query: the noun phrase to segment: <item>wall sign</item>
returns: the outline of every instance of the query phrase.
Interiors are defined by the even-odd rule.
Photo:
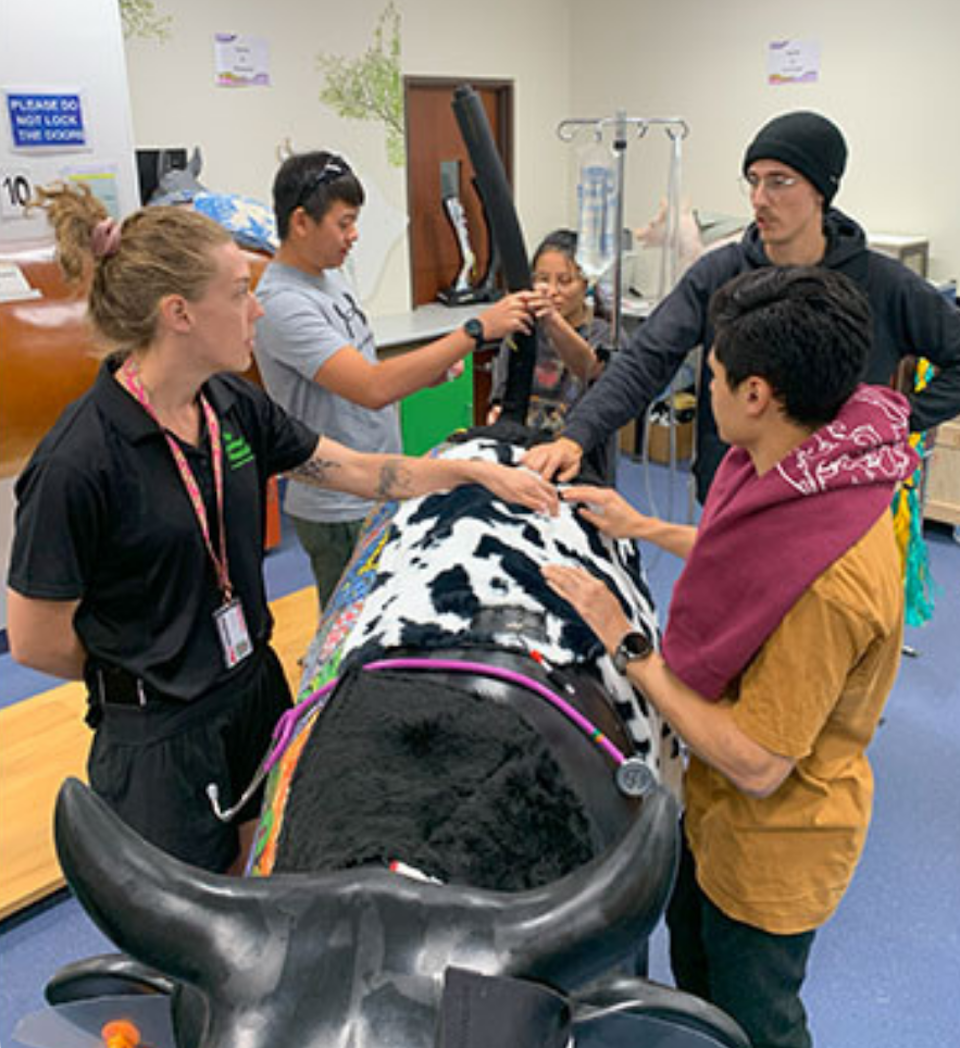
[[[779,86],[787,84],[815,83],[819,80],[820,64],[820,45],[818,41],[785,39],[768,43],[768,85]]]
[[[32,198],[34,193],[30,172],[23,169],[15,169],[7,170],[0,168],[0,220],[10,220],[26,218],[25,208]]]
[[[71,182],[86,185],[94,196],[104,205],[110,216],[119,221],[122,217],[119,200],[118,183],[118,168],[116,164],[104,163],[105,164],[79,166],[73,165],[63,168],[62,177]]]
[[[216,33],[214,39],[214,55],[217,86],[229,87],[248,86],[270,86],[269,49],[266,39],[230,33]]]
[[[47,151],[88,149],[88,144],[81,93],[72,91],[24,91],[6,89],[6,109],[13,150],[36,150]]]

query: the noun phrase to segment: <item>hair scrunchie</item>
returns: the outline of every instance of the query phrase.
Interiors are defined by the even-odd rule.
[[[116,254],[120,247],[121,235],[121,227],[114,219],[109,217],[97,223],[91,234],[91,249],[93,256],[97,259],[102,259]]]

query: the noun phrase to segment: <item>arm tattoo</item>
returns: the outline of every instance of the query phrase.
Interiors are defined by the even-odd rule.
[[[318,486],[325,487],[331,485],[330,472],[340,468],[338,463],[328,460],[317,458],[312,458],[290,471],[288,475]]]
[[[412,473],[409,468],[405,466],[402,459],[395,459],[389,461],[381,468],[376,489],[375,498],[382,500],[402,496],[409,493],[412,479]]]

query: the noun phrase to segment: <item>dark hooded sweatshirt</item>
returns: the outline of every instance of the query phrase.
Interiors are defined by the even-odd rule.
[[[864,231],[851,219],[834,208],[823,217],[827,246],[822,265],[852,278],[868,295],[873,319],[873,344],[864,381],[873,384],[889,384],[904,356],[924,356],[938,368],[937,376],[920,394],[911,394],[911,430],[921,431],[960,414],[960,311],[927,282],[897,261],[868,249]],[[714,335],[706,319],[711,294],[737,274],[770,265],[756,225],[751,223],[740,242],[703,254],[636,332],[626,347],[614,356],[601,377],[569,415],[563,433],[587,451],[628,422],[641,416],[657,396],[662,394],[688,354],[697,345],[710,346]],[[702,502],[727,447],[718,436],[710,404],[708,367],[702,354],[697,413],[697,456],[694,462],[698,499]]]

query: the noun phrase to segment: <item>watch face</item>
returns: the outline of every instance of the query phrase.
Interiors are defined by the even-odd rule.
[[[472,318],[463,324],[465,332],[479,344],[484,341],[484,331],[481,322],[476,318]]]
[[[614,654],[614,664],[619,672],[624,673],[629,662],[647,657],[653,651],[653,646],[649,639],[642,632],[629,632],[624,636]]]
[[[642,657],[650,653],[652,649],[650,642],[644,634],[639,632],[632,632],[627,634],[623,641],[624,645],[632,656],[637,657]]]

